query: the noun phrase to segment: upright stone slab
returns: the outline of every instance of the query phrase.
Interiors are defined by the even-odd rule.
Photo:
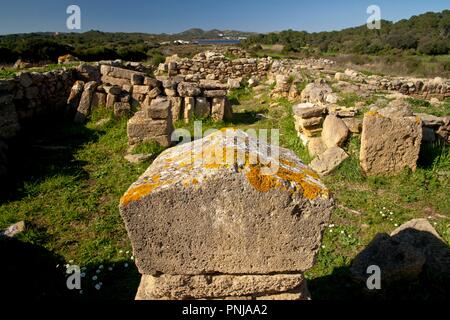
[[[394,174],[399,173],[406,167],[416,170],[417,162],[419,155],[422,138],[422,124],[420,118],[416,117],[386,117],[376,111],[369,111],[364,117],[361,141],[360,158],[360,164],[365,173],[369,175],[388,174]]]
[[[83,92],[81,96],[80,102],[77,109],[74,120],[75,122],[80,123],[84,122],[89,114],[91,109],[91,104],[94,93],[97,86],[97,82],[93,81],[92,81],[85,84]]]
[[[285,273],[300,273],[312,266],[321,241],[321,233],[329,216],[332,203],[328,190],[320,181],[317,175],[299,160],[292,151],[267,144],[254,138],[240,130],[229,129],[219,131],[200,140],[174,147],[163,152],[121,198],[120,210],[132,243],[136,264],[141,273],[147,275],[167,274],[172,275],[227,274],[231,275]],[[260,150],[271,149],[270,155],[264,155]]]

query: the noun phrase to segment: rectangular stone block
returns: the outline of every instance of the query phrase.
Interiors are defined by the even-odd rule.
[[[136,113],[128,122],[127,128],[128,140],[131,145],[147,141],[153,140],[159,143],[164,146],[170,146],[170,135],[173,129],[170,121],[164,120],[154,120],[145,118],[144,110]]]
[[[102,75],[101,81],[106,84],[116,85],[118,86],[131,85],[131,84],[130,80],[126,79],[112,77],[108,75]]]
[[[183,116],[185,123],[189,123],[193,119],[194,115],[195,102],[195,98],[191,97],[187,97],[185,98],[184,99],[184,112]]]
[[[416,169],[419,155],[422,138],[422,123],[419,117],[395,117],[391,118],[385,117],[375,111],[371,111],[365,114],[363,121],[363,127],[361,139],[360,160],[360,164],[362,168],[368,175],[391,174],[399,173],[405,168]]]
[[[322,231],[327,220],[333,203],[328,190],[318,179],[318,175],[301,162],[292,151],[267,145],[240,130],[229,129],[215,132],[202,139],[176,146],[163,152],[121,198],[120,211],[132,244],[136,264],[141,274],[152,275],[164,274],[181,275],[227,274],[232,275],[250,274],[255,275],[290,273],[302,273],[311,267],[320,244]],[[128,135],[141,137],[153,127],[145,123],[144,129],[132,129],[130,122]],[[262,163],[273,163],[273,169],[265,174],[261,170]],[[261,154],[260,148],[271,148],[271,156]]]
[[[225,97],[227,95],[227,91],[225,90],[205,90],[203,94],[206,97]]]
[[[194,113],[195,117],[200,118],[206,118],[210,116],[211,112],[211,105],[207,98],[203,97],[196,97],[195,100],[196,100],[194,109]]]
[[[147,94],[151,89],[151,87],[147,85],[134,85],[133,87],[133,91],[131,92],[138,94]]]
[[[110,67],[109,71],[107,74],[108,76],[116,78],[125,79],[130,80],[128,81],[131,85],[131,81],[135,75],[145,76],[143,73],[131,70],[115,67]]]
[[[200,275],[194,276],[172,275],[163,275],[156,277],[149,275],[142,275],[141,282],[135,300],[162,300],[166,299],[173,300],[196,299],[227,299],[238,298],[274,300],[276,299],[299,300],[301,296],[309,296],[306,287],[306,282],[302,274],[281,274],[277,275]]]
[[[160,120],[161,119],[167,120],[171,120],[171,105],[170,101],[165,101],[157,104],[153,104],[145,108],[145,110],[147,113],[147,117]]]

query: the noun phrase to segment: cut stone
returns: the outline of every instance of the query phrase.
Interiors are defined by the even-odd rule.
[[[323,126],[322,135],[322,139],[327,147],[330,148],[336,146],[342,146],[346,140],[349,134],[349,131],[345,123],[340,119],[333,115],[328,115],[325,119]]]
[[[153,275],[164,274],[192,275],[221,273],[226,274],[258,274],[303,272],[311,267],[320,244],[324,224],[328,219],[333,202],[326,187],[318,180],[318,176],[298,159],[291,150],[268,145],[239,130],[224,129],[199,140],[174,147],[163,152],[121,198],[120,208],[133,248],[136,264],[141,274]],[[258,151],[271,148],[270,156],[264,156]]]
[[[291,274],[289,275],[197,275],[192,276],[182,275],[163,275],[159,276],[143,275],[141,281],[136,298],[138,300],[147,300],[168,299],[172,300],[195,299],[211,299],[228,297],[257,296],[271,296],[285,293],[297,290],[302,287],[305,280],[301,274]],[[297,292],[297,300],[300,295]]]
[[[400,117],[390,118],[384,117],[376,112],[372,111],[365,114],[363,122],[363,128],[361,140],[360,161],[361,167],[368,175],[387,174],[393,174],[401,172],[406,167],[415,170],[417,166],[417,162],[419,155],[422,138],[422,125],[419,118],[411,117]]]
[[[310,165],[313,170],[316,171],[319,175],[324,176],[329,174],[339,166],[344,160],[348,158],[348,156],[344,150],[340,148],[335,146],[328,149],[323,153],[319,155],[312,161]]]

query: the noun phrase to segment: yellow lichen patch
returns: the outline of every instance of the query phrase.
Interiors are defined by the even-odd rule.
[[[365,113],[365,115],[369,116],[377,117],[381,117],[383,116],[376,111],[372,110]]]
[[[306,174],[298,172],[281,167],[279,168],[277,173],[273,175],[265,175],[261,173],[261,167],[257,165],[251,166],[246,174],[247,179],[252,186],[259,191],[263,192],[267,192],[276,187],[284,187],[281,181],[288,181],[294,184],[296,190],[301,188],[302,193],[307,199],[311,200],[315,199],[321,195],[328,196],[328,190],[324,189],[313,182],[306,181]]]
[[[120,202],[121,205],[126,205],[132,201],[136,201],[149,194],[158,187],[162,185],[160,181],[160,177],[161,176],[157,175],[153,177],[152,178],[152,182],[150,182],[130,188],[125,194],[121,197]]]
[[[250,184],[257,190],[263,192],[267,192],[276,187],[280,185],[276,178],[272,175],[262,175],[261,172],[261,168],[258,166],[251,166],[249,170],[246,174],[246,176]]]

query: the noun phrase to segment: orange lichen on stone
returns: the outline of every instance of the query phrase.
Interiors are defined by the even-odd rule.
[[[160,181],[160,177],[161,176],[157,175],[152,178],[152,182],[150,182],[136,186],[131,188],[121,197],[120,202],[121,205],[126,205],[132,201],[136,201],[149,194],[158,187],[162,185]]]
[[[261,167],[258,165],[254,166],[251,166],[246,174],[247,179],[252,186],[259,191],[263,192],[267,192],[276,187],[284,187],[281,181],[285,180],[293,183],[297,186],[296,191],[302,191],[303,195],[308,199],[311,200],[315,199],[321,195],[328,196],[328,190],[322,188],[318,185],[312,182],[307,182],[305,173],[296,172],[282,167],[280,167],[276,173],[272,175],[265,175],[261,173]]]
[[[246,176],[250,184],[257,190],[263,192],[267,192],[274,188],[279,186],[279,183],[276,178],[272,175],[262,175],[260,171],[262,169],[258,166],[251,166],[249,170],[246,174]]]
[[[366,115],[369,116],[373,116],[382,117],[382,115],[381,115],[376,111],[371,110],[371,111],[366,112]]]

